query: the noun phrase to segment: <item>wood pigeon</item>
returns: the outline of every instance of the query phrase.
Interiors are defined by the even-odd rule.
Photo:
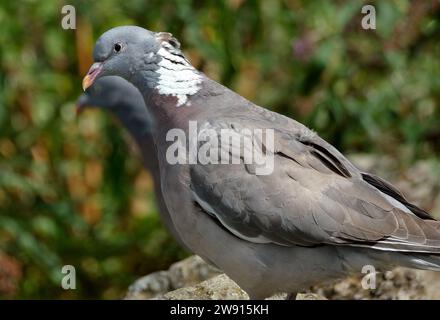
[[[179,42],[169,33],[151,31],[135,26],[121,26],[107,31],[97,40],[94,50],[94,62],[83,81],[83,88],[87,88],[98,78],[112,75],[124,78],[139,89],[156,124],[153,136],[158,155],[163,195],[173,223],[181,239],[192,251],[219,267],[253,298],[258,299],[280,292],[297,292],[308,288],[312,285],[339,278],[351,273],[362,273],[364,266],[372,266],[377,270],[386,270],[398,265],[440,271],[440,222],[407,200],[402,193],[385,180],[359,170],[335,148],[299,122],[256,105],[195,69],[181,51]],[[266,163],[248,158],[248,149],[261,152],[274,162],[270,171],[259,170]],[[233,133],[243,144],[232,143],[230,139],[220,139]],[[227,163],[222,161],[232,154],[239,155],[230,157]]]

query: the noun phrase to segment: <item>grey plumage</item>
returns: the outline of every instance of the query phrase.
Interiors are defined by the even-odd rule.
[[[174,227],[162,195],[159,168],[156,149],[153,140],[152,133],[155,129],[154,123],[146,107],[142,96],[138,90],[131,84],[122,78],[114,76],[107,76],[99,79],[85,92],[78,98],[77,105],[79,109],[94,107],[101,108],[108,111],[113,114],[130,134],[136,143],[141,154],[144,166],[152,175],[154,183],[154,189],[160,216],[165,225],[176,240],[183,245],[183,243]]]
[[[157,148],[164,195],[173,223],[182,239],[191,250],[217,265],[254,298],[261,298],[277,292],[292,292],[305,289],[311,285],[343,276],[351,272],[360,272],[363,265],[370,264],[381,270],[398,265],[425,269],[440,270],[440,223],[423,210],[408,202],[398,190],[386,181],[360,171],[336,149],[303,125],[291,119],[257,106],[230,90],[215,82],[193,68],[173,41],[138,27],[119,27],[102,34],[95,47],[95,60],[100,66],[100,75],[118,75],[130,81],[140,90],[157,125],[154,137]],[[211,164],[188,164],[172,165],[167,162],[165,155],[170,143],[165,140],[166,133],[173,128],[183,129],[188,137],[188,124],[190,120],[218,131],[224,128],[273,129],[275,138],[274,155],[275,164],[273,173],[267,176],[255,174],[253,167],[243,163],[231,165]],[[113,46],[117,41],[123,41],[126,50],[114,53]]]

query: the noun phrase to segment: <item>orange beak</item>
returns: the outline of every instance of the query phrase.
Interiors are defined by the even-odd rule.
[[[86,76],[83,78],[82,85],[84,91],[93,84],[94,81],[102,69],[102,63],[98,62],[96,63],[94,63],[90,68]]]

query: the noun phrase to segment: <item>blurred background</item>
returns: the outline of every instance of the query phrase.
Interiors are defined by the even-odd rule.
[[[154,31],[169,31],[180,40],[185,53],[192,63],[211,77],[256,103],[303,122],[345,153],[380,155],[387,158],[396,177],[421,161],[427,165],[428,177],[440,182],[440,1],[356,1],[244,0],[201,1],[193,0],[168,1],[124,0],[55,2],[50,0],[1,1],[0,9],[0,298],[120,298],[134,279],[164,267],[188,255],[167,234],[157,216],[150,174],[144,171],[127,135],[110,116],[96,110],[90,110],[77,117],[75,113],[75,100],[81,92],[81,80],[90,66],[93,43],[102,32],[119,25],[138,25]],[[60,288],[62,266],[67,264],[76,266],[77,290],[66,290]],[[376,30],[363,30],[361,9],[364,4],[374,4],[377,13]],[[76,7],[76,30],[63,30],[61,8],[65,3]],[[424,208],[439,214],[435,201],[424,201]]]

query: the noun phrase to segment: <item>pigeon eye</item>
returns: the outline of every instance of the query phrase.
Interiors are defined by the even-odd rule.
[[[117,53],[121,51],[122,49],[122,45],[120,43],[116,43],[114,46],[114,51]]]
[[[178,41],[175,41],[171,39],[168,41],[174,48],[178,48],[179,46],[177,42]]]

